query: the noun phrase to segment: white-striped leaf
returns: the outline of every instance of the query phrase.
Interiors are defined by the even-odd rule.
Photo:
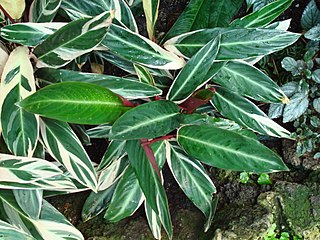
[[[176,55],[163,49],[158,45],[150,40],[144,37],[119,26],[112,24],[105,38],[102,43],[107,49],[123,58],[131,61],[151,68],[173,70],[182,68],[185,64],[184,60]]]
[[[191,201],[203,212],[207,219],[205,226],[205,232],[210,228],[211,223],[214,216],[215,208],[212,199],[213,194],[216,193],[216,189],[212,181],[209,177],[201,163],[184,152],[178,145],[174,144],[169,144],[168,148],[167,159],[168,164],[171,171],[176,180],[180,187]]]
[[[69,23],[55,32],[34,49],[34,53],[38,59],[37,66],[42,67],[49,66],[58,68],[67,64],[71,61],[80,56],[93,50],[97,46],[98,46],[104,37],[112,21],[113,15],[111,12],[105,12],[93,18],[83,18]]]
[[[123,155],[124,151],[125,141],[120,141],[114,140],[110,142],[107,149],[102,158],[97,169],[97,171],[100,171],[109,166],[117,159],[122,155]]]
[[[249,97],[255,100],[264,102],[283,103],[288,103],[289,99],[275,82],[260,70],[253,66],[244,62],[229,61],[228,63],[224,65],[218,73],[214,76],[213,81],[230,90]]]
[[[167,41],[164,45],[166,49],[180,56],[191,57],[211,40],[221,34],[220,50],[217,56],[217,60],[233,60],[246,59],[254,57],[263,56],[280,50],[294,43],[300,36],[300,34],[274,29],[247,29],[241,28],[237,29],[223,28],[214,28],[212,29],[204,29],[183,34],[175,37]]]
[[[43,190],[38,189],[36,190],[18,189],[20,190],[12,190],[15,197],[16,201],[21,209],[22,209],[27,216],[33,219],[39,219],[40,214],[42,206],[43,194]]]
[[[259,173],[279,171],[288,170],[288,169],[279,156],[274,152],[256,140],[242,135],[235,132],[222,129],[211,126],[199,126],[192,125],[181,127],[178,132],[177,137],[178,142],[185,152],[197,159],[211,166],[224,169],[238,171],[243,171]]]
[[[141,65],[137,64],[134,64],[135,73],[136,73],[140,81],[149,85],[154,86],[155,86],[155,82],[153,77],[149,70],[145,67]]]
[[[49,154],[63,165],[69,172],[73,177],[83,185],[88,187],[94,191],[97,191],[97,186],[96,173],[90,159],[82,145],[80,141],[71,128],[67,123],[61,122],[54,120],[46,119],[42,119],[40,124],[42,138],[47,150]]]
[[[0,93],[1,123],[2,135],[10,151],[16,155],[31,156],[36,146],[38,139],[38,117],[32,114],[28,113],[24,110],[16,105],[16,103],[27,97],[36,91],[35,82],[33,74],[33,68],[29,59],[29,50],[25,47],[17,47],[10,55],[3,72],[1,79]]]
[[[55,16],[59,8],[62,1],[63,0],[34,0],[31,5],[30,7],[29,16],[29,21],[32,22],[51,22]]]
[[[42,159],[11,156],[13,155],[0,154],[0,187],[6,189],[10,188],[11,189],[71,189],[75,188],[74,184],[72,183],[70,179],[64,176],[62,171],[58,167],[51,163]]]
[[[158,16],[158,12],[160,1],[161,0],[143,0],[143,7],[146,19],[147,29],[149,39],[153,40],[154,36],[155,26]]]
[[[212,40],[200,49],[187,63],[176,78],[171,86],[167,95],[167,99],[173,101],[180,103],[182,102],[192,95],[193,92],[202,86],[211,79],[207,77],[208,72],[212,66],[217,55],[219,50],[219,45],[220,35],[218,37]],[[217,72],[219,71],[218,67]]]
[[[19,19],[21,18],[23,13],[25,9],[26,3],[25,5],[25,0],[0,0],[0,4],[3,9],[9,14],[12,19]]]
[[[111,129],[112,125],[110,124],[102,124],[95,127],[91,128],[87,130],[87,133],[90,138],[107,138],[109,137],[109,133]]]
[[[271,120],[268,116],[255,105],[251,102],[245,98],[235,93],[223,88],[218,88],[213,97],[211,102],[222,115],[234,121],[240,125],[248,128],[261,134],[276,137],[290,138],[290,132],[275,122]]]
[[[163,100],[159,100],[140,105],[123,114],[113,125],[109,137],[110,139],[127,140],[132,139],[153,138],[166,135],[179,126],[179,107],[171,101]]]
[[[161,239],[161,227],[162,227],[160,218],[159,217],[153,210],[147,202],[145,201],[144,203],[145,211],[148,223],[151,231],[155,239]]]
[[[2,75],[4,68],[9,56],[9,51],[5,45],[4,43],[0,42],[0,76]],[[0,128],[0,134],[1,132],[1,126]],[[0,32],[1,34],[1,30]]]
[[[126,217],[130,216],[139,208],[143,201],[144,197],[142,192],[137,178],[135,174],[134,169],[130,166],[128,166],[125,171],[118,184],[115,190],[112,198],[108,208],[104,216],[105,219],[110,222],[117,222],[121,220]]]
[[[36,46],[38,45],[59,29],[66,25],[66,23],[17,23],[8,25],[1,28],[0,36],[8,41],[16,43],[27,46]]]
[[[22,230],[18,227],[14,225],[7,223],[1,220],[0,221],[0,236],[1,236],[5,239],[12,240],[16,239],[33,240],[37,240],[34,238],[30,235]]]
[[[157,88],[141,82],[137,80],[118,77],[109,75],[101,74],[85,73],[67,70],[48,68],[42,68],[36,71],[35,75],[41,85],[44,85],[49,83],[66,82],[82,82],[91,83],[107,88],[117,94],[127,99],[145,98],[159,95],[163,94],[161,90]]]

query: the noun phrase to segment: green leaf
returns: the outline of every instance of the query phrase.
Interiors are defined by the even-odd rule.
[[[120,141],[114,140],[110,142],[107,149],[102,158],[97,169],[99,171],[100,171],[109,166],[124,153],[124,151],[125,141]]]
[[[152,233],[154,238],[157,239],[161,239],[161,221],[159,217],[153,210],[147,202],[145,200],[144,204],[145,208],[145,213],[147,218],[148,224]]]
[[[112,125],[108,124],[102,124],[95,127],[91,128],[87,130],[87,133],[90,138],[107,138],[109,137],[109,133],[111,129]]]
[[[126,217],[130,216],[139,208],[143,201],[144,197],[139,185],[139,183],[133,168],[129,166],[125,171],[118,184],[116,188],[108,208],[104,216],[107,221],[113,222],[117,222],[121,220]]]
[[[304,34],[304,37],[311,40],[319,40],[320,38],[320,24],[317,24],[317,25],[313,27]]]
[[[284,123],[292,121],[296,119],[302,115],[307,109],[309,104],[308,93],[309,92],[297,92],[290,98],[290,102],[284,107],[283,116],[283,121]]]
[[[154,138],[168,134],[179,126],[179,107],[170,101],[163,100],[159,100],[143,104],[132,109],[124,114],[113,124],[109,137],[110,139],[129,140],[129,139]]]
[[[59,8],[62,1],[63,0],[37,0],[33,1],[30,7],[29,20],[31,22],[51,22],[54,18]]]
[[[40,214],[42,206],[43,194],[43,190],[32,190],[20,189],[18,190],[13,190],[13,193],[15,197],[16,201],[20,207],[28,216],[29,217],[33,219],[39,219]]]
[[[210,126],[185,126],[180,128],[177,135],[177,139],[180,146],[189,154],[193,157],[207,164],[215,167],[229,170],[253,172],[258,173],[279,171],[288,169],[277,154],[272,151],[257,141],[253,139],[243,136],[234,132]]]
[[[41,119],[41,133],[43,141],[48,153],[55,159],[61,163],[68,171],[73,177],[83,185],[88,187],[94,191],[98,190],[97,189],[96,173],[90,159],[82,145],[80,141],[67,123],[61,122],[55,120],[47,119]]]
[[[146,19],[147,30],[149,38],[150,39],[152,40],[155,36],[154,37],[155,26],[158,16],[158,12],[160,1],[161,0],[143,0],[143,7]]]
[[[256,28],[259,27],[264,27],[266,26],[274,20],[280,15],[288,8],[289,8],[293,1],[294,0],[280,0],[272,2],[258,10],[246,16],[236,20],[232,22],[231,27]]]
[[[184,60],[180,58],[174,54],[163,49],[158,45],[150,40],[144,37],[119,26],[112,24],[107,34],[102,43],[106,47],[112,52],[127,60],[152,68],[173,70],[182,68],[185,64]]]
[[[166,49],[180,56],[190,57],[192,56],[211,40],[221,34],[220,46],[220,50],[217,56],[217,60],[233,60],[246,59],[254,57],[263,56],[280,50],[294,43],[300,36],[300,34],[293,33],[285,31],[273,29],[247,29],[241,28],[237,29],[223,28],[215,28],[211,29],[204,29],[180,35],[169,40],[163,45]]]
[[[51,35],[33,50],[38,59],[37,65],[39,68],[49,66],[56,68],[66,65],[71,61],[84,54],[91,52],[96,47],[97,47],[105,36],[112,20],[113,16],[110,12],[106,12],[93,18],[84,18],[71,22],[59,29],[53,34]]]
[[[320,11],[317,6],[316,2],[313,0],[311,0],[307,6],[304,10],[301,19],[301,26],[306,30],[308,30],[320,23]]]
[[[228,90],[223,88],[219,88],[212,99],[212,103],[219,111],[222,115],[234,121],[240,125],[248,128],[261,134],[275,137],[279,137],[290,138],[290,132],[285,129],[275,122],[268,118],[266,114],[259,109],[258,107],[248,100],[241,96]]]
[[[16,43],[27,46],[36,46],[42,42],[59,29],[66,25],[66,23],[33,23],[27,22],[29,23],[17,23],[5,26],[1,29],[0,36],[5,39],[11,42]]]
[[[170,153],[168,159],[168,164],[172,173],[180,187],[191,201],[201,210],[206,217],[207,221],[205,225],[205,232],[209,229],[210,225],[214,216],[215,209],[213,205],[212,199],[212,195],[216,192],[216,188],[203,167],[200,162],[186,154],[178,145],[174,144],[170,144]]]
[[[48,68],[42,68],[38,70],[34,73],[40,84],[47,84],[61,82],[82,82],[91,83],[107,88],[117,94],[118,94],[127,99],[145,98],[159,95],[163,94],[161,90],[153,86],[140,82],[137,80],[118,77],[109,75],[101,74],[85,73],[67,70]]]
[[[14,225],[7,223],[1,220],[0,221],[0,237],[1,235],[4,239],[8,239],[8,240],[12,239],[12,240],[16,239],[33,240],[37,240],[30,235],[22,230],[18,227]]]
[[[155,86],[155,82],[153,77],[149,70],[145,67],[141,65],[137,64],[134,64],[134,68],[137,75],[140,81],[149,85]]]
[[[259,185],[268,185],[272,184],[272,182],[270,178],[269,174],[265,173],[263,173],[261,174],[260,175],[258,179],[257,182]]]
[[[0,185],[2,189],[71,189],[76,188],[69,178],[62,176],[63,173],[57,166],[50,162],[41,159],[33,158],[21,157],[10,155],[4,154],[0,154],[0,170],[1,176],[0,181]]]
[[[317,98],[313,100],[313,107],[319,114],[320,112],[320,98]]]
[[[249,64],[242,62],[231,61],[222,67],[222,68],[214,77],[213,81],[230,90],[246,96],[250,97],[255,100],[265,102],[283,103],[287,103],[289,100],[277,84],[270,78],[264,73],[255,67]]]
[[[153,210],[159,217],[170,239],[172,239],[172,226],[166,194],[161,182],[160,178],[154,170],[145,152],[141,145],[141,142],[137,140],[131,140],[127,141],[126,148],[129,158],[130,164],[134,170],[140,186],[143,192],[147,202]]]
[[[12,51],[4,68],[1,79],[0,92],[1,92],[0,99],[0,129],[2,129],[2,135],[9,150],[16,155],[31,156],[36,146],[38,139],[39,132],[38,125],[38,117],[25,111],[16,105],[16,103],[34,93],[36,90],[35,82],[33,74],[33,69],[29,57],[29,50],[25,47],[18,47]]]
[[[114,121],[129,107],[124,107],[120,98],[108,89],[94,84],[70,82],[65,82],[51,85],[41,89],[18,104],[27,111],[46,117],[68,122],[83,124],[100,124]]]
[[[171,86],[167,95],[167,99],[173,101],[180,103],[182,102],[192,95],[192,93],[203,85],[210,80],[210,78],[206,78],[209,70],[212,66],[217,55],[219,50],[219,45],[220,35],[218,37],[212,40],[199,50],[187,63],[176,78]],[[219,71],[218,67],[217,72]]]

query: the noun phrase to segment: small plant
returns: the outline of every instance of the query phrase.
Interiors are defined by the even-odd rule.
[[[258,184],[261,185],[268,185],[272,184],[272,182],[270,178],[269,174],[265,173],[261,173],[258,178],[257,181]],[[245,172],[241,172],[240,175],[240,182],[244,184],[246,184],[251,181],[252,182],[251,178],[252,173]]]
[[[272,225],[265,236],[263,236],[263,240],[289,240],[291,239],[296,240],[300,240],[301,238],[297,236],[293,235],[293,237],[290,233],[286,232],[277,233],[276,228],[277,230],[277,228],[276,224],[272,224]]]
[[[279,0],[266,5],[242,18],[231,21],[243,2],[230,0],[222,1],[192,0],[170,30],[165,34],[160,43],[156,43],[155,25],[158,15],[159,0],[141,1],[146,18],[148,38],[140,34],[129,4],[123,0],[34,0],[22,20],[25,4],[24,0],[0,1],[1,8],[4,15],[0,36],[3,40],[0,53],[3,70],[0,89],[0,127],[2,135],[0,161],[0,232],[5,238],[44,239],[83,239],[82,234],[69,223],[57,210],[43,199],[48,196],[92,190],[83,208],[82,217],[86,221],[105,211],[104,217],[107,221],[116,222],[133,214],[143,204],[148,222],[155,238],[160,239],[162,226],[172,240],[173,232],[167,197],[163,184],[165,177],[162,171],[164,164],[168,165],[177,182],[188,198],[202,211],[206,218],[204,230],[208,230],[214,215],[217,200],[214,196],[216,189],[202,164],[230,170],[263,173],[288,170],[280,157],[256,140],[256,134],[282,138],[291,138],[290,133],[268,117],[251,100],[272,103],[288,103],[288,98],[275,82],[253,65],[262,57],[285,48],[296,41],[301,36],[287,31],[287,21],[270,23],[291,5],[292,0]],[[87,141],[91,138],[104,138],[109,140],[108,147],[100,163],[95,167],[79,139]],[[103,68],[109,64],[120,68],[129,74],[121,77],[105,74]],[[55,161],[44,160],[49,154]],[[179,70],[176,76],[172,70]]]

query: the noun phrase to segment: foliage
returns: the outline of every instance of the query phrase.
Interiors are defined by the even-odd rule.
[[[206,217],[205,232],[209,229],[217,204],[216,189],[203,164],[230,170],[260,173],[288,170],[280,157],[257,140],[256,134],[290,138],[291,133],[270,119],[251,100],[272,103],[288,103],[288,98],[273,80],[252,65],[262,57],[285,48],[296,41],[301,35],[289,32],[281,23],[270,24],[291,4],[293,0],[277,0],[277,4],[271,3],[242,18],[231,21],[241,6],[241,1],[228,0],[222,1],[192,0],[171,29],[164,37],[161,44],[156,43],[155,29],[159,5],[159,1],[143,1],[149,39],[140,34],[130,7],[124,0],[33,0],[29,13],[20,18],[25,6],[16,0],[8,9],[7,1],[0,1],[5,16],[0,34],[3,41],[0,48],[2,73],[0,91],[0,127],[1,133],[0,178],[0,228],[4,237],[24,236],[29,239],[83,239],[81,233],[77,230],[43,198],[48,192],[58,194],[93,190],[84,205],[82,217],[85,221],[105,211],[105,219],[113,223],[131,215],[143,204],[151,230],[155,238],[160,239],[162,225],[171,240],[173,232],[162,168],[166,163],[184,193]],[[95,166],[85,150],[81,141],[89,142],[91,138],[108,138],[109,145],[99,165]],[[110,71],[103,68],[112,65],[124,70],[128,75],[119,77],[102,73]]]
[[[297,141],[297,152],[299,156],[301,156],[306,153],[313,153],[315,158],[320,158],[320,153],[318,151],[320,131],[320,120],[319,116],[320,110],[320,58],[318,58],[319,45],[320,35],[315,34],[319,31],[320,13],[314,1],[311,1],[307,6],[303,13],[301,23],[306,31],[304,36],[308,41],[305,47],[303,59],[296,60],[291,57],[285,57],[281,63],[282,67],[292,75],[291,80],[282,86],[281,88],[290,99],[290,103],[285,106],[278,104],[271,104],[269,111],[269,116],[272,118],[283,117],[283,122],[293,122],[295,129],[295,134]]]
[[[296,240],[300,240],[301,238],[297,236],[293,235],[293,236],[289,233],[285,231],[281,231],[281,233],[277,233],[276,228],[277,230],[277,228],[276,224],[272,224],[272,225],[265,236],[263,236],[263,240],[278,240],[276,239],[285,240],[289,240],[291,239]]]

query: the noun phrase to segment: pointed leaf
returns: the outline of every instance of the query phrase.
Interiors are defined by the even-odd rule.
[[[320,11],[317,6],[316,2],[313,0],[311,0],[307,6],[304,10],[301,19],[301,26],[306,30],[308,30],[320,23]]]
[[[150,102],[136,107],[132,109],[124,114],[113,124],[109,137],[112,139],[127,140],[132,139],[153,138],[165,135],[169,133],[175,129],[179,126],[179,107],[172,102],[164,100],[160,100],[158,101]]]
[[[268,118],[266,114],[259,109],[258,107],[248,100],[241,96],[235,93],[223,88],[219,88],[212,99],[212,103],[219,111],[222,115],[234,121],[240,125],[248,128],[261,134],[275,137],[279,137],[290,138],[290,132],[285,129],[275,122]]]
[[[100,171],[109,166],[117,159],[122,155],[123,155],[124,151],[125,141],[120,141],[114,140],[110,142],[107,149],[102,158],[97,169]]]
[[[37,240],[34,238],[30,235],[22,230],[18,227],[14,225],[12,225],[1,220],[0,221],[0,237],[1,235],[4,239],[8,239],[8,240],[12,239],[16,239],[33,240]]]
[[[59,8],[62,1],[63,0],[36,0],[34,1],[33,1],[30,7],[29,17],[29,21],[32,22],[51,22],[55,16]]]
[[[98,86],[94,84],[70,82],[68,82],[50,85],[38,91],[18,104],[27,111],[43,116],[63,121],[82,124],[97,124],[115,121],[128,107],[124,107],[120,98],[112,92],[106,88]]]
[[[3,9],[9,14],[12,19],[19,19],[21,18],[23,13],[25,9],[26,3],[25,5],[25,0],[0,0],[0,4]]]
[[[146,216],[147,218],[148,223],[151,231],[155,239],[161,239],[161,221],[159,217],[153,210],[147,202],[145,201],[144,203]]]
[[[149,39],[153,40],[154,36],[155,27],[158,16],[158,10],[159,8],[160,0],[143,0],[143,6],[144,12],[146,19],[147,30],[149,38]]]
[[[149,85],[155,86],[155,82],[153,77],[149,70],[145,67],[141,65],[137,64],[134,64],[134,68],[137,75],[140,81]]]
[[[17,203],[27,216],[33,219],[39,219],[40,213],[42,206],[43,194],[43,190],[32,190],[20,189],[18,190],[13,190],[13,193],[15,197]]]
[[[185,126],[179,129],[177,139],[180,146],[189,154],[195,158],[209,165],[224,169],[239,171],[243,171],[259,173],[286,170],[288,169],[277,154],[272,151],[257,141],[253,139],[243,136],[234,132],[210,126]]]

